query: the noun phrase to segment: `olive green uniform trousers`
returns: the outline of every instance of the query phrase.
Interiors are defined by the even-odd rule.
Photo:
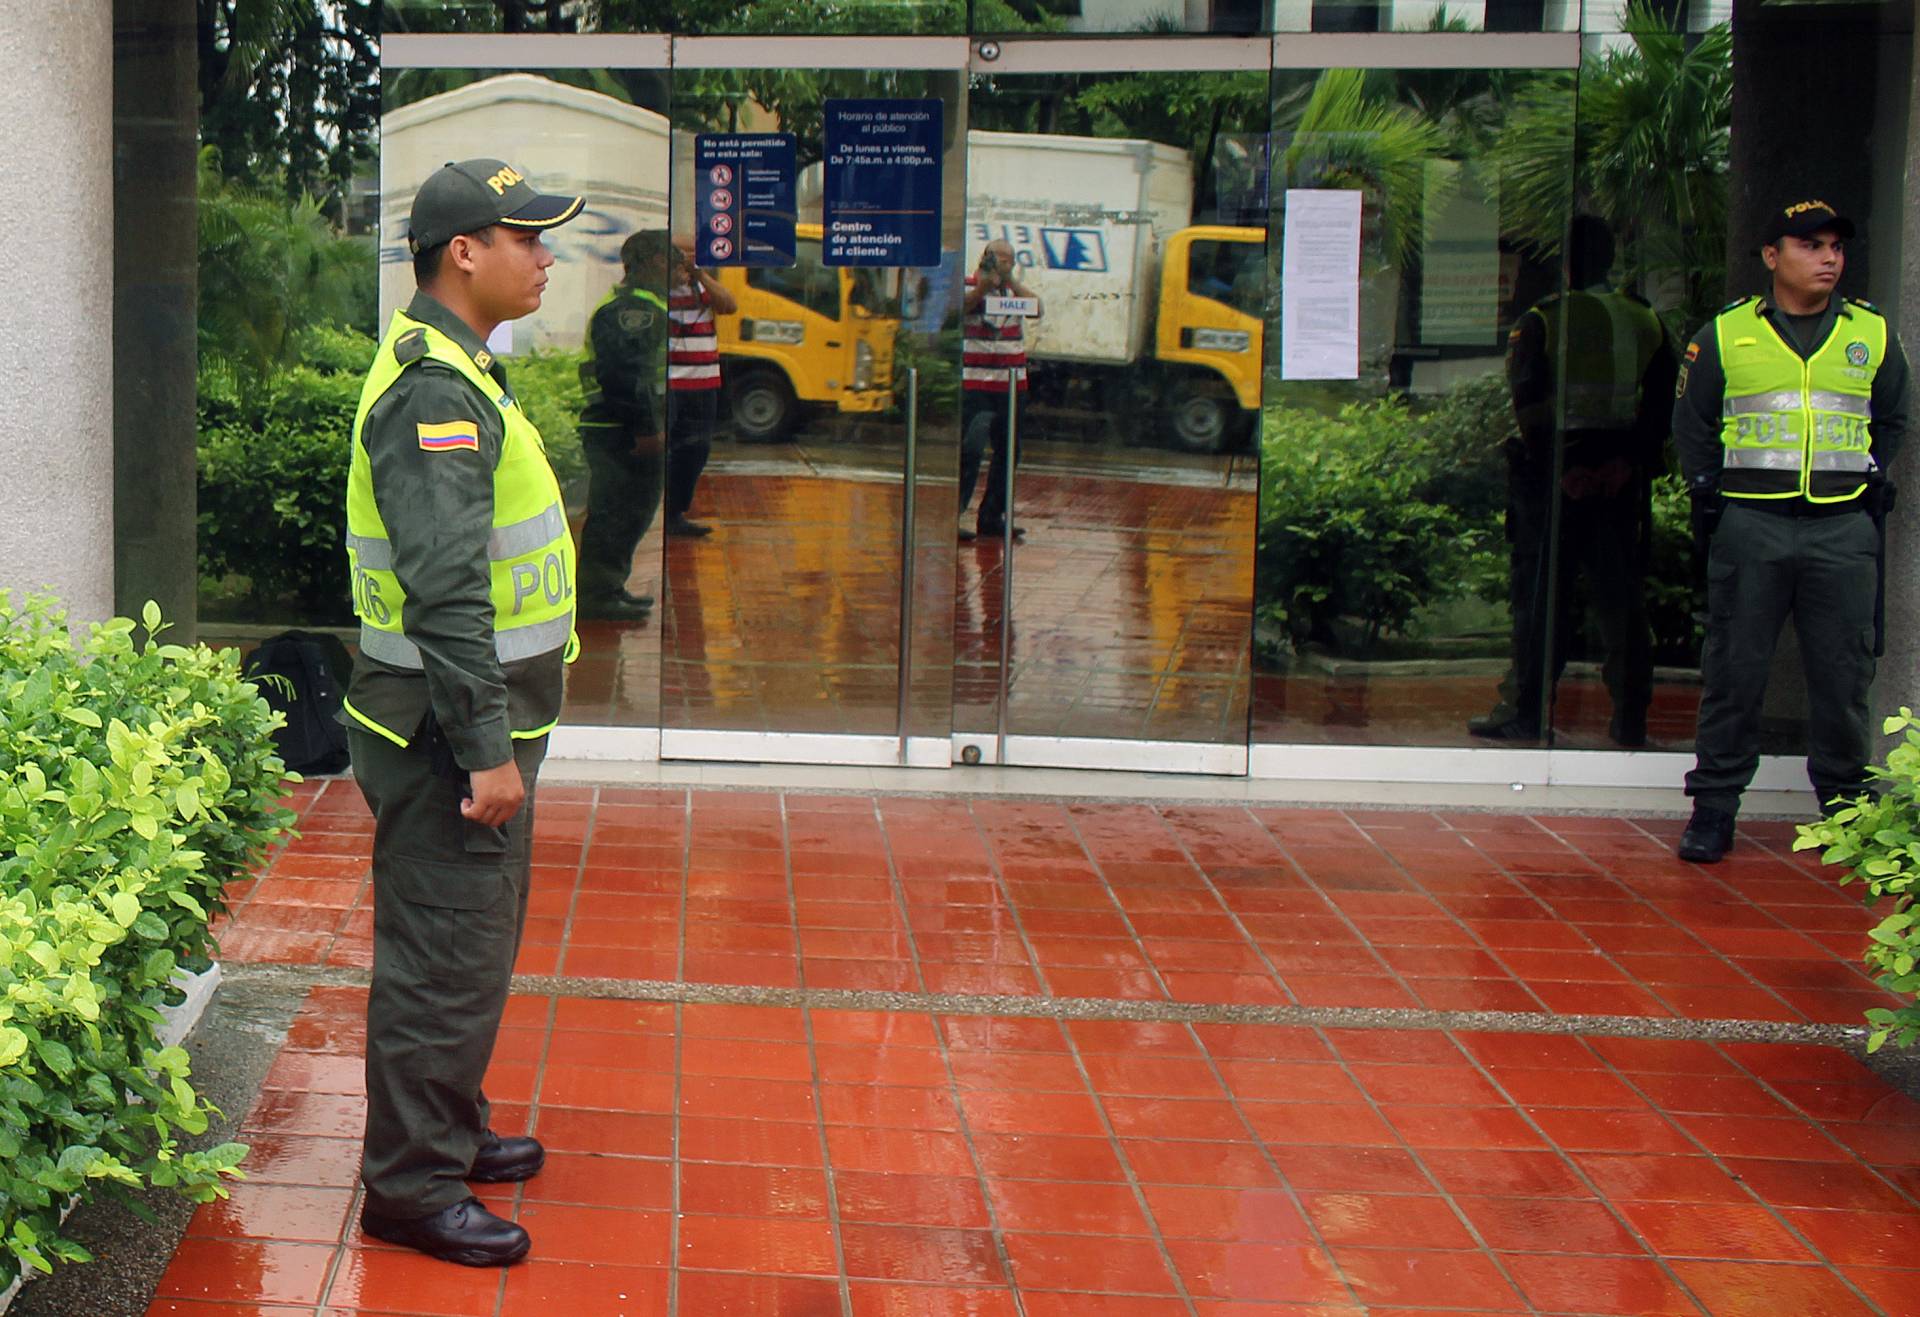
[[[526,788],[526,804],[504,829],[491,828],[462,818],[455,783],[434,774],[420,745],[406,749],[357,726],[349,731],[355,778],[374,815],[374,970],[368,1010],[366,1057],[367,1116],[362,1169],[368,1204],[376,1212],[402,1218],[430,1216],[471,1196],[464,1181],[489,1126],[490,1106],[481,1088],[504,1009],[527,912],[535,782],[547,739],[514,741],[516,761]]]
[[[1701,805],[1734,812],[1758,765],[1762,706],[1777,640],[1789,612],[1793,618],[1804,664],[1808,703],[1808,775],[1821,800],[1864,786],[1870,747],[1869,691],[1874,673],[1873,634],[1879,536],[1872,520],[1858,507],[1830,515],[1800,516],[1764,511],[1730,498],[1707,555],[1709,619],[1702,661],[1703,688],[1696,740],[1696,766],[1686,777],[1686,792]]]

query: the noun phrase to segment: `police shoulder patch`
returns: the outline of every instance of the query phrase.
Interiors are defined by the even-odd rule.
[[[421,359],[427,354],[428,347],[425,330],[417,328],[404,333],[396,340],[393,349],[396,360],[404,366]]]
[[[638,332],[647,328],[653,323],[653,313],[643,307],[635,306],[625,306],[619,311],[617,319],[620,328],[627,332]]]
[[[1849,305],[1869,312],[1876,315],[1885,315],[1876,305],[1864,299],[1848,297],[1843,300]]]

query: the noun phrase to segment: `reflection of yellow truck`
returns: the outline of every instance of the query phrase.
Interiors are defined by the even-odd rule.
[[[964,268],[970,269],[987,239],[1004,238],[1013,245],[1023,278],[1041,296],[1045,315],[1030,326],[1029,349],[1040,400],[1151,420],[1172,444],[1196,451],[1218,451],[1246,437],[1259,404],[1262,377],[1266,234],[1260,227],[1189,225],[1193,173],[1185,151],[1152,142],[973,131],[968,134],[968,220]],[[778,438],[812,409],[866,414],[886,409],[891,399],[893,343],[900,324],[884,291],[872,279],[892,274],[822,266],[819,224],[801,224],[796,266],[782,270],[726,268],[719,275],[740,301],[741,314],[720,320],[720,345],[737,434],[750,439]]]
[[[1029,328],[1029,351],[1037,400],[1092,408],[1107,416],[1152,417],[1170,442],[1195,451],[1217,451],[1247,434],[1259,404],[1264,346],[1265,232],[1255,227],[1190,225],[1193,168],[1185,150],[1150,141],[974,131],[968,134],[968,263],[993,238],[1012,243],[1023,281],[1040,297],[1046,314]]]
[[[796,264],[787,268],[723,267],[717,276],[739,301],[739,314],[718,318],[718,342],[736,436],[749,440],[776,440],[796,425],[807,411],[834,410],[844,414],[877,413],[891,406],[894,344],[900,323],[879,291],[878,277],[891,272],[823,266],[821,225],[801,223],[797,228]]]

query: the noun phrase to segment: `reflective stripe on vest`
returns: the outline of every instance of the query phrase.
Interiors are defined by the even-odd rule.
[[[420,651],[401,629],[407,595],[395,573],[393,549],[374,494],[372,467],[364,442],[364,422],[373,405],[400,379],[406,367],[394,355],[395,341],[416,329],[425,334],[426,357],[455,370],[494,404],[504,423],[504,440],[493,478],[494,523],[487,545],[496,653],[504,664],[565,648],[570,660],[578,647],[574,635],[575,556],[561,493],[535,426],[493,380],[449,336],[397,312],[364,386],[354,426],[348,486],[346,543],[355,612],[361,622],[360,649],[366,655],[393,666],[418,670],[424,666]]]
[[[1846,304],[1825,341],[1805,360],[1782,338],[1757,299],[1724,310],[1714,322],[1726,383],[1722,402],[1723,492],[1730,497],[1752,499],[1804,498],[1815,503],[1840,503],[1858,497],[1873,466],[1871,455],[1872,383],[1891,341],[1885,318],[1857,304]]]

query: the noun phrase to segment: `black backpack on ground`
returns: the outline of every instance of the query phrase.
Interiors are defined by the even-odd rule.
[[[331,635],[289,630],[263,640],[243,664],[243,676],[255,682],[270,705],[285,714],[286,724],[274,733],[277,749],[288,770],[302,773],[337,773],[349,764],[346,729],[339,720],[343,699],[343,679],[351,676],[351,661],[343,643]]]

